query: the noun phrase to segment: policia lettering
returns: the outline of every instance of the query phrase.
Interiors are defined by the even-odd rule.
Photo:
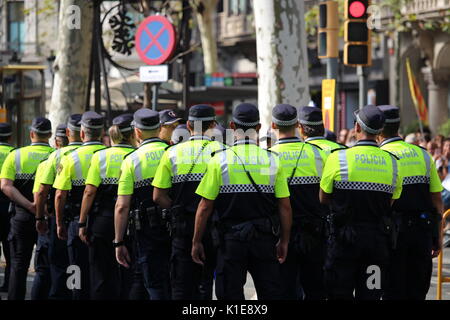
[[[296,300],[300,299],[313,300],[322,300],[326,297],[325,292],[323,270],[325,251],[327,207],[320,206],[319,197],[319,184],[327,154],[318,147],[309,143],[304,143],[299,139],[295,137],[295,132],[298,125],[296,108],[289,105],[276,105],[272,112],[272,128],[279,129],[278,142],[270,149],[278,153],[281,167],[288,181],[293,217],[293,222],[287,259],[281,266],[281,273],[283,280],[283,299]]]
[[[51,124],[49,120],[44,118],[35,118],[30,129],[31,145],[11,151],[6,158],[3,164],[0,176],[1,180],[2,190],[9,199],[14,203],[13,208],[14,212],[11,221],[11,227],[8,239],[10,241],[11,271],[8,294],[8,299],[15,300],[24,300],[26,291],[26,281],[28,269],[37,235],[35,228],[35,210],[32,190],[35,176],[36,170],[41,160],[45,159],[53,150],[47,143],[51,133]]]

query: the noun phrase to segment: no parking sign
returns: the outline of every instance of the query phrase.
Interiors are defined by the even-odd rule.
[[[167,18],[159,15],[149,16],[141,22],[137,30],[135,38],[135,44],[138,55],[142,61],[149,65],[158,65],[163,63],[170,59],[175,50],[176,44],[176,35],[174,27]]]

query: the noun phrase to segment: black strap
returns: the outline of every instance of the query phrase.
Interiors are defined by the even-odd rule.
[[[203,152],[206,147],[211,141],[206,141],[202,146],[199,152],[193,162],[185,177],[181,183],[180,187],[178,190],[178,192],[173,202],[173,205],[171,206],[177,205],[181,197],[182,193],[183,190],[188,177],[188,175],[192,173],[192,171],[197,163],[198,159]]]

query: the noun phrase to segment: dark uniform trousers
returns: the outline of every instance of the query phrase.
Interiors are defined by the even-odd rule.
[[[34,215],[19,206],[15,206],[15,212],[10,221],[10,232],[8,236],[8,240],[10,245],[11,265],[11,269],[8,296],[8,300],[25,300],[26,288],[27,274],[31,259],[34,246],[36,242],[37,236],[35,225],[35,220]]]
[[[270,233],[258,234],[248,239],[240,239],[238,235],[231,233],[225,233],[223,237],[223,242],[219,247],[217,255],[216,284],[216,295],[219,300],[245,300],[243,289],[247,278],[247,271],[251,274],[255,287],[258,299],[265,300],[277,300],[282,299],[282,281],[280,264],[277,259],[276,250],[276,244],[279,239]]]
[[[122,287],[121,292],[121,298],[131,300],[149,300],[149,295],[144,285],[142,270],[140,266],[137,262],[138,258],[137,254],[137,250],[136,231],[134,225],[129,222],[128,234],[125,238],[125,244],[132,260],[131,262],[130,269],[126,271],[121,273],[121,283]]]
[[[168,300],[171,298],[170,287],[169,263],[170,257],[170,238],[167,230],[164,225],[150,225],[149,217],[141,217],[141,229],[136,231],[137,263],[142,273],[142,277],[144,282],[144,286],[151,300]]]
[[[432,231],[431,220],[427,217],[420,218],[420,217],[405,213],[400,215],[404,217],[400,220],[399,233],[396,248],[393,250],[391,264],[389,271],[388,284],[386,291],[383,297],[384,300],[425,300],[430,284],[432,273],[432,259],[431,255],[432,245]]]
[[[294,225],[289,246],[288,255],[285,261],[281,266],[281,273],[283,281],[283,300],[323,300],[326,298],[324,277],[324,264],[326,248],[326,240],[323,227],[317,226],[316,230],[307,231]]]
[[[95,214],[91,213],[89,224],[89,263],[91,290],[91,298],[94,300],[106,300],[119,299],[121,286],[121,271],[115,257],[115,250],[112,244],[114,237],[114,210],[110,208]]]
[[[4,259],[6,263],[4,275],[4,280],[2,286],[3,291],[7,291],[9,282],[10,270],[10,250],[8,240],[8,236],[10,229],[10,223],[11,215],[9,211],[10,202],[4,201],[0,203],[0,240],[1,244],[0,257],[3,252]]]
[[[34,263],[35,267],[35,275],[31,292],[31,300],[46,300],[48,299],[51,283],[50,271],[49,250],[49,235],[47,234],[43,235],[39,234],[38,235],[35,253],[35,259]]]
[[[69,260],[70,265],[75,265],[80,268],[81,274],[80,288],[74,288],[72,291],[72,300],[89,300],[90,296],[89,293],[90,289],[89,258],[89,251],[87,245],[83,243],[79,237],[79,225],[78,227],[79,216],[75,216],[69,223],[67,228],[68,232],[68,237],[67,244]]]
[[[49,299],[56,300],[63,300],[70,299],[71,293],[67,286],[67,269],[69,265],[69,260],[67,246],[67,241],[59,239],[57,235],[56,217],[52,216],[48,218],[49,234],[49,244],[48,251],[50,272],[51,284],[49,295]]]
[[[335,228],[335,233],[332,234],[328,240],[327,256],[325,266],[325,270],[326,288],[329,299],[362,300],[379,300],[382,295],[382,290],[387,286],[387,271],[389,266],[391,246],[391,240],[390,236],[383,232],[380,226],[365,224],[354,224],[352,227],[346,226],[339,228]]]

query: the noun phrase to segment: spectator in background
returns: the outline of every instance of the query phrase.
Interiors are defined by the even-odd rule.
[[[330,141],[335,142],[337,142],[337,138],[335,133],[334,132],[327,129],[325,129],[325,138]]]
[[[341,129],[339,133],[339,137],[337,142],[341,144],[344,144],[345,145],[349,131],[348,129],[344,128],[345,129]]]
[[[347,147],[351,147],[355,145],[357,140],[356,139],[356,134],[353,128],[349,130],[345,144]]]
[[[170,144],[172,135],[174,131],[177,127],[181,118],[177,116],[175,112],[173,110],[167,109],[159,112],[161,127],[159,135],[159,138],[164,141],[168,144]]]

